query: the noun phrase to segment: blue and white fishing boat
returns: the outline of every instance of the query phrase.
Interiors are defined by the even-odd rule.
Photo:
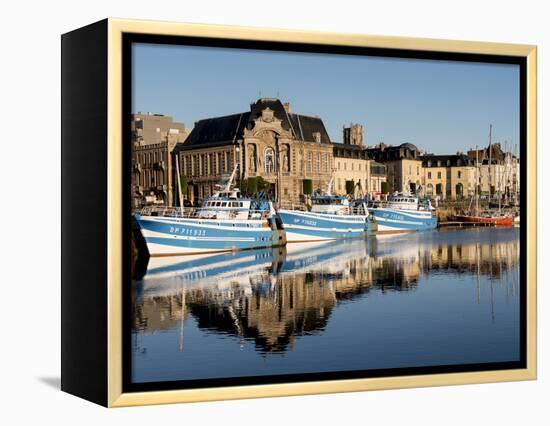
[[[146,244],[150,256],[182,255],[229,251],[277,246],[286,244],[282,223],[270,200],[246,198],[240,196],[239,189],[232,187],[237,168],[235,168],[227,184],[216,191],[213,196],[205,200],[200,208],[166,207],[146,207],[139,213],[135,213],[134,217],[139,227]]]
[[[362,200],[350,201],[347,197],[332,195],[331,190],[333,180],[332,176],[325,195],[315,195],[311,197],[312,206],[310,211],[280,209],[279,214],[286,232],[287,242],[301,242],[327,240],[358,237],[375,232],[376,226],[367,208],[367,203]]]
[[[386,233],[409,232],[435,229],[437,226],[437,219],[435,215],[435,210],[429,201],[421,201],[418,196],[406,195],[395,195],[390,197],[387,202],[380,202],[368,207],[374,217],[378,227],[377,233]]]
[[[276,264],[281,262],[285,249],[285,247],[260,249],[195,255],[158,257],[149,258],[145,275],[140,279],[135,281],[138,298],[163,296],[176,294],[183,290],[203,289],[234,290],[237,285],[242,292],[251,293],[251,284],[262,281],[270,272],[275,274]]]

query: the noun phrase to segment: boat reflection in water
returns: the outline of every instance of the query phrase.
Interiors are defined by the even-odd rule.
[[[513,361],[519,357],[519,234],[517,229],[472,229],[383,236],[377,238],[291,244],[285,247],[186,257],[151,259],[144,278],[134,281],[133,380],[139,382],[333,371],[406,367],[459,363]]]

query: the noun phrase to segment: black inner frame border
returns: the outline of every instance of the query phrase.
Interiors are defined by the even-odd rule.
[[[235,386],[272,384],[400,376],[521,369],[527,368],[527,234],[527,121],[527,58],[513,56],[426,51],[420,50],[365,47],[251,40],[127,33],[123,33],[122,42],[122,135],[122,185],[123,267],[122,280],[122,389],[124,393],[134,392],[208,388]],[[131,144],[132,68],[132,47],[133,43],[223,48],[232,48],[254,50],[384,57],[400,59],[419,59],[443,61],[474,62],[518,65],[520,70],[520,150],[520,180],[522,187],[520,194],[520,331],[520,361],[384,369],[256,376],[133,383],[131,379],[132,365],[131,347],[132,343],[131,332],[132,319],[131,292],[132,281],[130,240],[131,228]]]

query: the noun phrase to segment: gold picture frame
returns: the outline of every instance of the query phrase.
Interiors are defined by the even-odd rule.
[[[106,180],[105,229],[106,255],[105,260],[106,292],[104,296],[106,319],[105,342],[106,376],[99,386],[105,388],[104,398],[89,397],[70,377],[78,371],[78,366],[67,367],[61,386],[67,391],[110,407],[282,396],[465,384],[537,379],[536,323],[537,313],[537,212],[537,154],[536,149],[537,127],[537,46],[527,45],[414,38],[267,29],[260,28],[145,21],[108,18],[103,22],[99,32],[104,33],[106,46],[106,105],[107,115],[105,163]],[[473,54],[480,55],[500,55],[524,58],[526,62],[527,157],[524,163],[527,167],[527,251],[524,265],[527,269],[526,296],[526,368],[509,370],[481,371],[304,382],[138,392],[124,392],[122,379],[123,369],[123,225],[122,172],[123,156],[122,89],[124,76],[123,69],[123,37],[126,33],[161,36],[178,36],[323,45]],[[67,330],[64,336],[65,345],[75,345],[72,330]],[[67,288],[74,283],[68,271],[63,285]],[[79,34],[77,30],[64,36],[67,42]],[[67,308],[66,320],[71,322],[71,308]],[[67,291],[66,303],[75,303]],[[76,355],[67,352],[66,360]],[[72,55],[66,54],[67,60],[74,60]],[[64,203],[70,197],[64,192]]]

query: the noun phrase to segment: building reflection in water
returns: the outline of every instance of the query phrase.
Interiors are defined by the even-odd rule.
[[[298,336],[317,334],[324,331],[336,306],[368,295],[370,291],[389,292],[414,291],[421,278],[451,270],[479,283],[480,277],[488,278],[492,285],[506,285],[508,297],[518,297],[519,276],[508,272],[513,268],[516,272],[519,259],[519,241],[517,230],[493,230],[444,231],[331,242],[294,244],[281,248],[187,257],[150,259],[145,277],[134,282],[134,331],[147,333],[180,328],[180,351],[185,349],[184,322],[192,317],[201,331],[235,337],[242,343],[253,340],[257,352],[266,353],[286,351],[293,346]],[[472,299],[473,303],[480,298],[479,287]]]

